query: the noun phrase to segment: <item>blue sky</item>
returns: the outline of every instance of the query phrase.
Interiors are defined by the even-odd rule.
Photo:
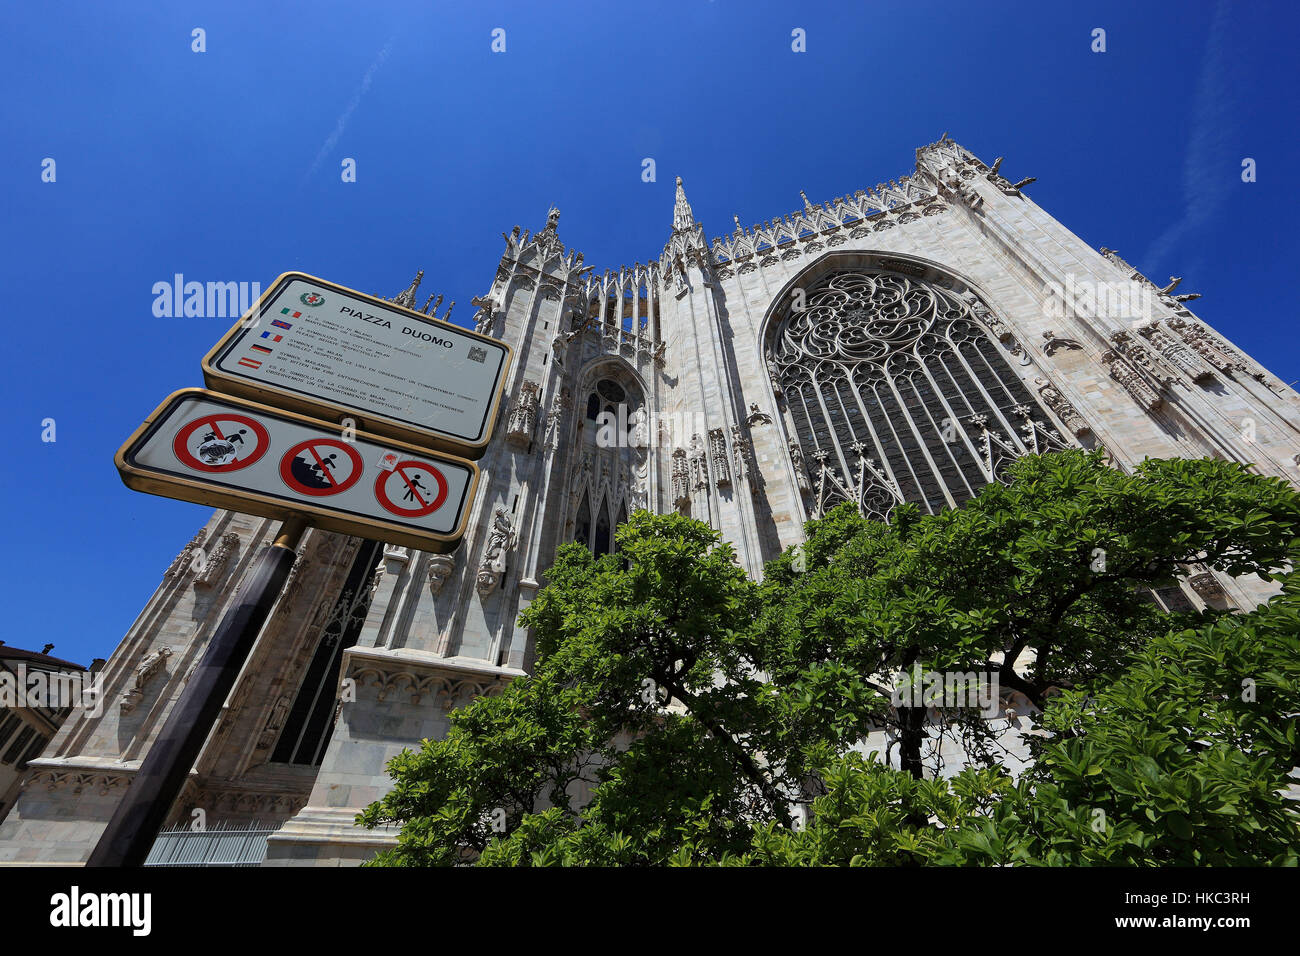
[[[115,449],[170,391],[202,383],[198,362],[231,320],[154,317],[152,285],[182,272],[187,280],[269,282],[294,269],[390,297],[425,268],[423,289],[458,301],[453,318],[468,323],[471,297],[488,289],[510,227],[541,228],[550,204],[561,207],[560,237],[600,270],[656,256],[670,233],[674,176],[680,175],[709,237],[798,209],[800,188],[816,203],[911,171],[914,149],[947,132],[986,161],[1005,154],[1007,177],[1039,176],[1029,195],[1090,244],[1111,246],[1155,280],[1180,274],[1199,314],[1289,383],[1300,378],[1300,343],[1292,297],[1297,249],[1295,6],[1289,3],[847,3],[682,2],[678,4],[97,2],[5,4],[0,14],[5,146],[0,155],[8,368],[0,383],[7,461],[0,471],[6,617],[1,640],[84,662],[109,655],[208,509],[125,490],[111,462]],[[1242,158],[1256,159],[1258,182],[1241,182]],[[1091,30],[1107,30],[1107,52],[1091,52]],[[57,442],[40,441],[42,419],[56,419]],[[791,52],[792,29],[806,30],[807,53]],[[341,182],[340,163],[355,158],[357,182]],[[506,52],[490,51],[492,29],[506,30]],[[656,160],[657,182],[641,181],[643,158]],[[191,51],[193,28],[206,30],[206,53]],[[56,182],[41,182],[44,158],[55,159]]]

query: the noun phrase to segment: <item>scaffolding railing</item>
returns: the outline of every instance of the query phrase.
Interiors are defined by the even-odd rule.
[[[210,829],[194,830],[183,824],[160,832],[145,862],[145,866],[195,867],[248,867],[260,865],[266,856],[268,837],[280,828],[276,825],[254,820],[242,822],[220,822]]]

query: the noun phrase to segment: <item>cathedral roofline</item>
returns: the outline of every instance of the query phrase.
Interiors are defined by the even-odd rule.
[[[655,283],[668,280],[674,270],[691,263],[710,269],[765,254],[865,221],[903,212],[911,205],[923,210],[952,201],[952,185],[941,178],[948,170],[963,166],[991,180],[1006,192],[1018,195],[1018,187],[1033,180],[1012,185],[996,174],[1000,161],[990,168],[944,132],[937,141],[917,148],[914,170],[907,175],[816,204],[801,190],[802,209],[746,227],[733,215],[734,232],[707,240],[687,198],[682,177],[676,176],[672,234],[657,259],[592,274],[593,266],[582,266],[583,254],[567,249],[558,236],[559,209],[550,207],[546,228],[534,235],[516,225],[510,234],[503,233],[507,256],[529,271],[551,274],[565,282],[583,281],[588,294],[595,294],[598,288]]]

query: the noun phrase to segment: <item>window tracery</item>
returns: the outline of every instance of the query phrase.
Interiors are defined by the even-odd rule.
[[[819,280],[806,293],[803,310],[790,310],[775,328],[769,359],[776,389],[785,399],[802,455],[791,454],[807,463],[816,516],[843,500],[855,500],[864,514],[884,521],[899,502],[915,502],[928,514],[961,504],[989,482],[1000,479],[1007,464],[1018,456],[1067,446],[1035,393],[1022,381],[994,339],[1004,327],[973,294],[952,291],[952,283],[873,268],[837,271]]]

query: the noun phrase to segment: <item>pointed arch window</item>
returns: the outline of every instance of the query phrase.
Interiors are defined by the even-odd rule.
[[[588,495],[584,492],[577,514],[574,540],[590,548],[591,527],[592,525],[590,503]]]
[[[915,502],[928,514],[960,505],[990,481],[999,479],[1008,463],[1023,454],[1067,446],[1035,394],[1023,382],[988,331],[992,316],[973,294],[953,291],[951,282],[913,277],[881,267],[836,271],[810,286],[803,311],[787,313],[776,327],[771,345],[772,368],[787,402],[816,499],[814,513],[821,514],[842,500],[855,500],[865,515],[885,520],[899,502]]]
[[[609,554],[611,550],[611,528],[607,504],[602,501],[596,521],[592,550],[595,555]]]

